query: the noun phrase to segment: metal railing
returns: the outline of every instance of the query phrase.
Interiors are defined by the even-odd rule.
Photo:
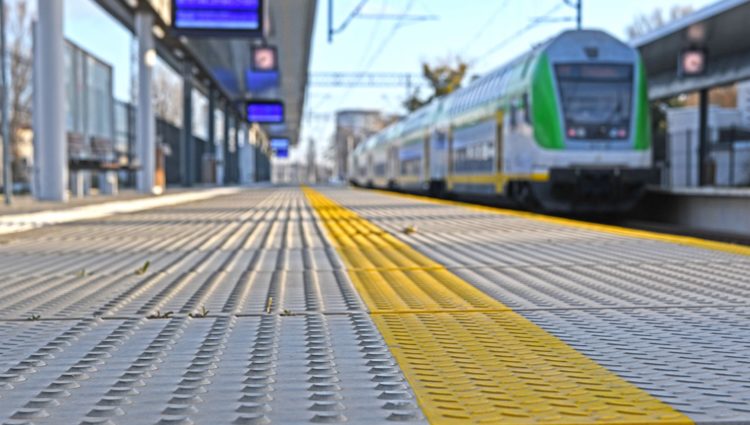
[[[700,154],[699,134],[695,129],[669,133],[663,141],[663,147],[655,146],[656,155],[655,163],[661,170],[661,185],[668,188],[679,187],[695,187],[703,185],[721,187],[750,187],[750,129],[737,127],[709,129],[710,142],[704,155]],[[701,166],[705,180],[701,182]]]

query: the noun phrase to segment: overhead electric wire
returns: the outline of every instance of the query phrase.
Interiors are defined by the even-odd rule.
[[[564,3],[560,3],[544,14],[536,18],[525,26],[493,46],[482,54],[474,58],[469,64],[473,66],[484,61],[493,54],[510,43],[514,41],[520,36],[544,23],[543,19],[549,17],[559,11],[561,8],[567,5]]]
[[[468,52],[474,44],[480,37],[486,33],[486,32],[495,21],[500,14],[509,4],[509,0],[505,0],[500,3],[498,8],[491,14],[489,18],[480,28],[470,40],[465,44],[461,50],[463,52]]]
[[[339,27],[333,30],[333,33],[338,33],[344,30],[350,23],[353,19],[357,17],[361,11],[368,2],[370,0],[361,0],[355,7],[352,11],[342,23]]]
[[[362,51],[363,53],[358,63],[358,67],[359,66],[363,65],[368,55],[368,53],[372,47],[375,40],[375,35],[380,28],[380,23],[381,25],[382,20],[376,20],[372,30],[369,35],[367,39],[367,44]],[[384,2],[382,2],[381,13],[384,13],[387,9],[387,4]]]

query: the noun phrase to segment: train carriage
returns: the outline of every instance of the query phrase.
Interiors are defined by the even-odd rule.
[[[603,32],[587,30],[565,32],[506,65],[489,73],[471,84],[416,111],[374,137],[353,153],[375,163],[377,177],[363,174],[355,167],[350,178],[353,183],[413,191],[428,191],[434,194],[465,194],[508,197],[523,206],[554,212],[620,212],[632,208],[655,176],[651,163],[647,91],[643,68],[636,50]]]

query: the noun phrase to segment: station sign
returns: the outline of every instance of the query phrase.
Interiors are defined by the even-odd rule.
[[[278,70],[277,49],[271,46],[256,46],[252,48],[252,70],[255,72],[273,72]]]
[[[284,122],[284,104],[279,101],[250,101],[247,105],[247,118],[249,122],[254,123],[267,124]]]
[[[272,138],[270,141],[270,145],[271,149],[275,150],[278,149],[288,149],[289,147],[289,139],[285,138]]]
[[[289,147],[290,143],[288,138],[270,138],[270,146],[274,154],[278,158],[288,158],[289,154]]]
[[[682,51],[679,58],[678,71],[680,76],[685,77],[699,76],[704,74],[706,70],[707,58],[706,50],[698,48],[690,48]]]
[[[289,158],[289,150],[287,149],[277,149],[273,151],[276,158],[283,159]]]
[[[263,28],[263,0],[172,0],[172,26],[177,32],[191,35],[224,36],[250,36],[255,37],[262,36]]]

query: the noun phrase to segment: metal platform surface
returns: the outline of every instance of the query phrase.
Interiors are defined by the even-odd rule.
[[[381,193],[344,189],[255,189],[208,200],[0,236],[0,423],[6,424],[124,424],[409,423],[659,423],[750,424],[750,256],[606,232],[554,222]]]

